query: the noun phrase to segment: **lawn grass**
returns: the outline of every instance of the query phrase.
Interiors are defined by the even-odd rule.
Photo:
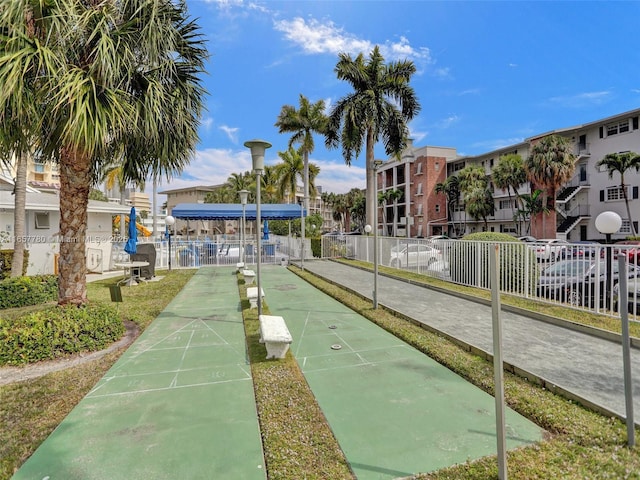
[[[13,474],[99,380],[126,349],[124,348],[101,358],[35,379],[0,386],[0,480],[9,479]],[[148,283],[136,288],[122,287],[123,302],[117,305],[123,319],[134,321],[142,330],[148,326],[190,279],[196,270],[174,270],[170,272],[157,272],[165,277],[160,281]],[[108,286],[116,284],[117,278],[87,284],[88,298],[93,302],[110,302],[110,292]],[[3,316],[14,317],[23,312],[33,311],[37,306],[1,312]]]
[[[341,480],[354,479],[345,457],[327,423],[325,418],[294,357],[289,350],[283,360],[266,360],[266,347],[259,342],[259,323],[257,309],[251,309],[247,298],[244,278],[239,274],[238,285],[242,302],[243,314],[247,344],[255,392],[256,403],[262,436],[265,459],[269,480],[314,479],[320,480],[329,479]],[[262,313],[266,315],[271,314],[265,301]]]
[[[513,451],[508,454],[508,474],[510,478],[525,479],[557,479],[580,480],[590,478],[640,479],[640,450],[637,446],[633,449],[627,448],[626,425],[616,418],[609,418],[588,410],[573,402],[556,395],[513,374],[505,373],[505,400],[508,406],[536,423],[548,432],[548,438],[541,443]],[[371,302],[348,292],[343,287],[331,284],[295,267],[289,268],[313,285],[436,360],[492,395],[494,386],[493,367],[491,363],[462,349],[442,337],[427,331],[382,309],[373,309]],[[481,459],[428,474],[416,475],[414,479],[438,479],[481,480],[498,478],[496,457],[486,457]]]

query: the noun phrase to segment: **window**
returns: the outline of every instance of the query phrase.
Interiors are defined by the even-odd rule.
[[[613,187],[608,187],[606,191],[606,201],[614,201],[623,200],[624,198],[623,191],[621,187],[620,186],[617,186]]]
[[[631,224],[629,220],[628,219],[624,219],[619,230],[619,233],[626,234],[630,234],[632,233],[631,228]]]
[[[513,205],[513,200],[500,200],[499,204],[499,208],[500,210],[511,209]]]
[[[416,173],[417,175],[422,174],[422,163],[420,162],[416,164]]]
[[[630,128],[628,119],[620,122],[606,125],[606,137],[619,134],[629,132]]]
[[[50,225],[49,220],[49,213],[47,212],[36,212],[35,215],[35,228],[38,229],[48,229]]]
[[[45,171],[45,166],[44,162],[36,160],[34,163],[34,171],[37,173],[44,173]]]
[[[422,183],[419,183],[418,182],[417,187],[416,195],[422,195]]]

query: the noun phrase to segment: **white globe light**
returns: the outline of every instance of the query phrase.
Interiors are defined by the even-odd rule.
[[[367,225],[369,224],[365,225],[364,229],[367,234],[370,233],[371,233],[372,229],[371,225]]]
[[[618,231],[622,225],[622,221],[621,217],[617,213],[610,211],[605,211],[598,215],[595,221],[595,226],[597,230],[601,233],[606,234],[612,234]]]
[[[175,219],[174,217],[169,215],[165,219],[165,223],[170,226],[174,225],[175,221]]]

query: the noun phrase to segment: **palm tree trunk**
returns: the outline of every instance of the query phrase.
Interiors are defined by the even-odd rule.
[[[624,174],[621,173],[621,187],[626,208],[631,230],[633,237],[636,237],[637,233],[635,229],[631,215],[628,198],[627,194],[626,187],[624,180]]]
[[[68,304],[82,305],[87,302],[86,291],[86,251],[85,246],[87,223],[87,211],[89,188],[91,183],[90,168],[90,159],[87,155],[63,147],[60,158],[60,251],[58,285],[58,301],[59,305]]]
[[[375,217],[377,214],[377,201],[374,190],[377,190],[374,186],[377,181],[377,176],[374,167],[374,146],[375,142],[374,137],[374,132],[372,128],[368,128],[367,132],[366,147],[366,224],[373,226],[375,223]]]
[[[25,230],[26,206],[27,166],[27,153],[22,153],[16,157],[16,177],[14,187],[15,196],[14,203],[14,244],[13,251],[11,277],[20,277],[23,273],[23,269],[26,233]]]

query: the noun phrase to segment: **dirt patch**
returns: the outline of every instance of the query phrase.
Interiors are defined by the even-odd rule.
[[[119,340],[107,348],[96,352],[83,353],[57,360],[44,361],[29,365],[16,367],[10,366],[0,367],[0,385],[4,385],[12,383],[40,377],[52,372],[63,370],[72,367],[100,358],[116,350],[130,345],[140,333],[138,326],[134,322],[128,321],[124,321],[126,331],[124,336]]]

